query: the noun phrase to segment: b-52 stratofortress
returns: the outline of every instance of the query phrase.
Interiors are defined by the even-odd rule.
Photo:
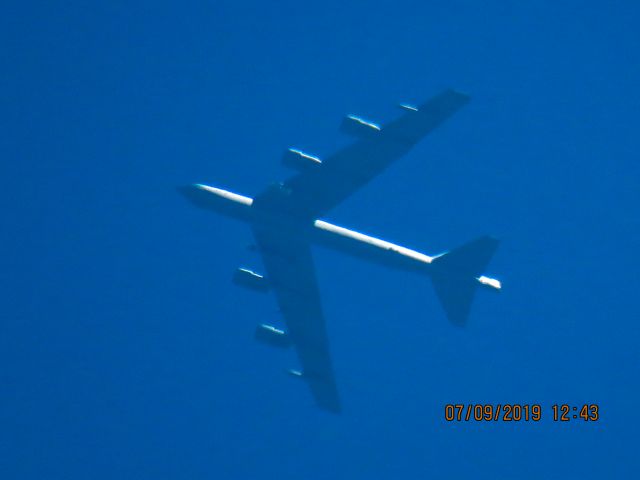
[[[430,276],[437,295],[449,320],[454,324],[464,325],[468,317],[473,297],[479,286],[500,291],[500,281],[482,275],[497,247],[497,240],[485,236],[443,254],[432,256],[318,219],[367,183],[468,102],[469,96],[448,89],[421,105],[400,105],[404,114],[384,127],[354,115],[345,116],[341,130],[358,138],[354,143],[324,159],[291,147],[284,154],[282,163],[298,172],[287,180],[270,186],[253,198],[211,186],[199,184],[179,188],[181,192],[197,206],[243,220],[251,227],[266,270],[264,275],[246,268],[237,269],[232,279],[237,284],[258,291],[274,291],[286,325],[286,331],[267,324],[258,325],[255,338],[277,347],[295,347],[302,368],[288,371],[308,384],[318,406],[337,414],[341,407],[328,345],[328,341],[311,251],[311,244],[319,244],[390,267]]]

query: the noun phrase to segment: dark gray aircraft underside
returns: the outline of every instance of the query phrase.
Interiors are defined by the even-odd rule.
[[[294,149],[285,151],[283,163],[299,172],[284,182],[272,184],[254,198],[202,184],[184,187],[179,190],[197,206],[245,221],[251,226],[266,270],[266,276],[245,268],[238,269],[233,277],[235,283],[257,291],[274,291],[288,331],[264,324],[257,326],[256,338],[277,347],[295,347],[302,368],[288,371],[309,385],[317,404],[323,409],[337,413],[341,410],[310,245],[318,244],[389,267],[429,276],[449,320],[455,325],[465,325],[475,292],[479,287],[499,291],[501,287],[500,281],[482,275],[498,245],[497,239],[482,237],[441,255],[432,256],[318,219],[367,183],[468,102],[468,96],[449,89],[419,106],[401,105],[404,115],[383,127],[353,115],[346,116],[342,126],[343,131],[359,138],[356,142],[325,159]]]

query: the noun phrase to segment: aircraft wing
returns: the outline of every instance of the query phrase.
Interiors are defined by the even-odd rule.
[[[408,152],[414,145],[468,102],[470,97],[452,90],[447,90],[416,107],[403,105],[405,112],[401,117],[382,127],[352,116],[345,118],[346,130],[359,131],[359,140],[327,158],[316,168],[310,168],[296,175],[279,185],[270,187],[255,198],[256,205],[265,206],[282,210],[301,218],[318,218],[341,202],[380,173],[397,159]]]
[[[253,229],[271,287],[275,292],[278,304],[285,321],[290,338],[297,352],[302,368],[300,372],[291,371],[308,383],[318,406],[335,413],[340,412],[340,403],[334,377],[325,325],[310,246],[301,233],[278,231],[254,224]]]

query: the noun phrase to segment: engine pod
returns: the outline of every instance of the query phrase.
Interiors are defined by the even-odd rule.
[[[374,123],[354,115],[347,115],[343,120],[339,130],[345,133],[360,138],[371,138],[379,134],[381,127]]]
[[[268,280],[264,276],[245,268],[239,268],[234,272],[233,279],[233,283],[251,290],[261,292],[268,292],[270,288]]]
[[[319,158],[315,156],[294,148],[289,148],[283,153],[282,162],[286,167],[302,172],[317,168],[321,166],[322,162]]]
[[[261,324],[256,327],[255,338],[259,341],[266,344],[280,348],[287,348],[291,346],[291,340],[288,334],[282,330],[267,324]]]

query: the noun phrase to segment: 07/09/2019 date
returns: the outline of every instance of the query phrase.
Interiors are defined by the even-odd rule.
[[[444,417],[446,421],[451,422],[471,421],[482,422],[496,422],[500,421],[507,422],[531,421],[537,422],[543,419],[543,407],[539,404],[446,404],[444,410]],[[584,404],[575,406],[568,404],[555,404],[550,407],[552,421],[566,422],[578,420],[594,422],[600,419],[598,404]]]

